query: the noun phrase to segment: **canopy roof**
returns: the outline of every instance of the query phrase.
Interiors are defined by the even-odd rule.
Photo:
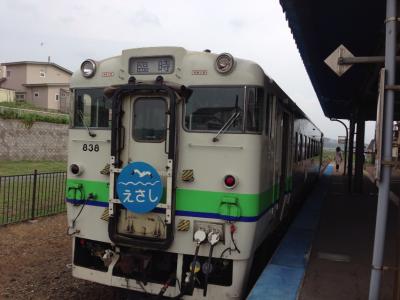
[[[323,62],[331,53],[342,44],[355,56],[384,56],[386,1],[366,0],[343,0],[331,1],[309,0],[279,0],[285,13],[305,66],[324,112],[327,117],[350,119],[358,109],[361,116],[367,120],[374,120],[376,116],[376,106],[378,94],[378,83],[379,71],[383,64],[354,65],[340,78]]]

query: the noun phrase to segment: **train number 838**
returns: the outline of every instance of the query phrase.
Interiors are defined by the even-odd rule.
[[[97,144],[83,144],[82,150],[85,151],[94,152],[92,151],[97,152],[99,151],[99,145]]]

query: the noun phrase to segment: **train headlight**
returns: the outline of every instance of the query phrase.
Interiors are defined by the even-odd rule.
[[[87,78],[93,77],[96,71],[96,64],[94,60],[88,59],[81,64],[81,71],[83,76]]]
[[[234,188],[238,185],[239,181],[237,177],[233,175],[226,175],[224,178],[224,186],[229,189],[233,189]]]
[[[232,69],[234,65],[234,59],[232,55],[228,53],[221,53],[217,58],[215,62],[215,67],[217,71],[218,72],[224,74],[229,73]]]
[[[69,168],[72,174],[76,175],[77,176],[81,175],[83,173],[83,169],[82,166],[81,166],[77,164],[71,164]]]

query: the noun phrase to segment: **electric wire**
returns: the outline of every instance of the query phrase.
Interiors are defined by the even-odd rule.
[[[70,229],[74,229],[75,228],[75,224],[77,220],[81,214],[89,199],[89,197],[85,199],[84,203],[82,204],[80,204],[84,197],[83,192],[81,187],[77,187],[79,188],[72,188],[70,189],[74,189],[74,199],[76,199],[76,191],[78,190],[80,195],[79,204],[74,204],[74,206],[78,206],[82,205],[82,206],[78,213],[72,222],[71,226],[68,226],[67,231],[67,235],[72,235],[77,232],[70,233]]]
[[[231,255],[231,252],[234,251],[238,252],[240,254],[241,252],[237,246],[236,242],[233,235],[234,235],[234,232],[231,231],[230,237],[231,235],[231,240],[234,246],[234,248],[229,247],[223,250],[220,256],[220,258],[223,258],[224,254],[228,251],[229,251],[229,255]]]

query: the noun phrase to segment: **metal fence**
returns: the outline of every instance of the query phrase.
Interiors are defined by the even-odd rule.
[[[65,199],[66,177],[66,172],[39,173],[35,170],[33,174],[29,174],[8,176],[0,176],[0,225],[8,224],[26,220],[33,219],[37,217],[46,216],[62,212],[66,210]]]

